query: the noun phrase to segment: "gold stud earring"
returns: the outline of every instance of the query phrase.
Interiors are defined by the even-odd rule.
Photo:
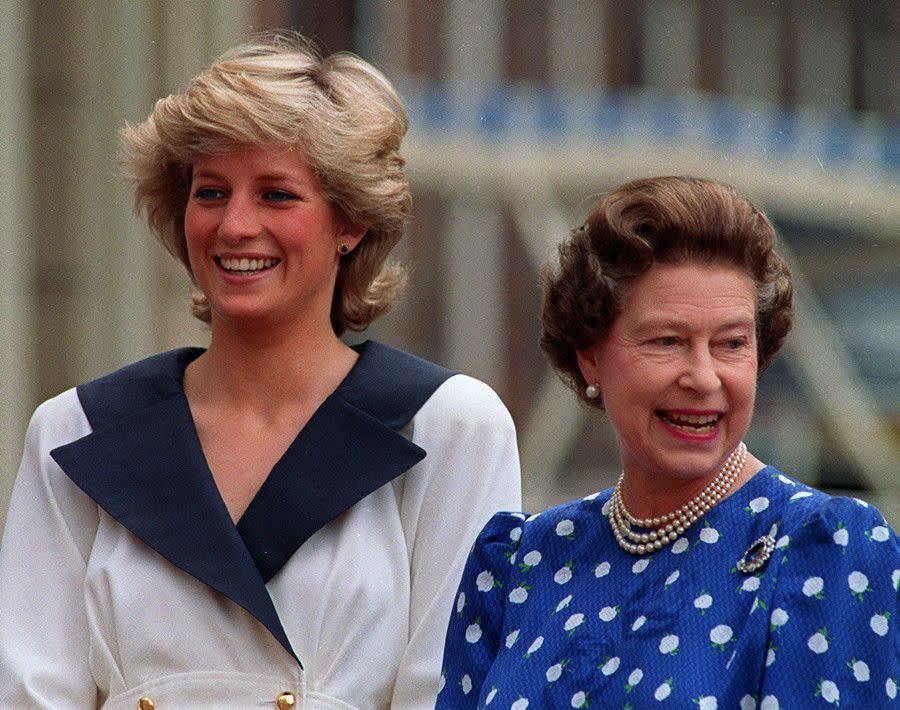
[[[338,250],[341,255],[345,255],[349,253],[350,249],[349,245],[345,243],[341,243],[338,248]]]

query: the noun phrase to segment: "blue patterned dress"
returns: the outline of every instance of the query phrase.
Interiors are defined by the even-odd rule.
[[[900,561],[898,539],[879,512],[858,499],[829,497],[766,467],[666,548],[644,558],[628,554],[615,543],[607,519],[610,490],[531,516],[498,512],[484,528],[470,555],[450,619],[437,708],[563,709],[568,708],[731,708],[767,710],[837,706],[867,709],[897,707],[897,685],[900,680],[900,638],[896,622]],[[774,552],[765,567],[748,575],[735,566],[755,540],[767,534],[777,541]]]

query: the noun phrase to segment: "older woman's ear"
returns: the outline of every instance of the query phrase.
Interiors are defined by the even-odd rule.
[[[600,352],[601,347],[599,343],[595,343],[585,348],[575,351],[578,365],[584,381],[589,385],[598,383],[600,373]]]

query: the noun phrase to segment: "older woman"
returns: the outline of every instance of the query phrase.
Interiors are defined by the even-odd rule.
[[[124,161],[135,183],[137,204],[167,249],[182,262],[198,290],[194,312],[211,327],[210,347],[180,349],[151,358],[55,397],[38,409],[30,426],[0,554],[0,706],[22,708],[431,708],[437,691],[445,620],[471,540],[496,509],[518,505],[518,465],[514,432],[508,412],[488,386],[372,341],[350,349],[338,337],[346,328],[361,329],[391,306],[402,283],[402,271],[384,260],[401,236],[411,203],[399,147],[408,122],[400,98],[384,76],[361,59],[343,53],[323,59],[300,39],[278,38],[235,49],[191,82],[185,93],[162,99],[146,122],[124,129]]]
[[[742,708],[887,707],[896,696],[898,678],[897,588],[900,577],[898,539],[877,511],[860,500],[828,497],[760,462],[743,444],[752,416],[757,376],[771,361],[791,327],[791,278],[775,250],[771,223],[741,195],[718,183],[687,178],[659,178],[633,182],[599,198],[586,222],[560,247],[561,269],[546,277],[542,345],[552,364],[587,403],[605,410],[616,434],[624,470],[614,488],[532,516],[500,512],[487,524],[470,555],[449,624],[439,708],[689,708]]]

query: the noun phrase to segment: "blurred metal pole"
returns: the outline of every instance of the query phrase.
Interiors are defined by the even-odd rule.
[[[476,179],[467,192],[453,197],[449,204],[447,239],[444,251],[446,273],[444,278],[446,304],[443,327],[447,349],[446,360],[453,367],[484,380],[496,388],[501,384],[505,365],[505,337],[503,333],[503,273],[502,224],[497,207],[499,200],[491,182]],[[451,0],[448,13],[447,68],[449,75],[477,86],[489,85],[502,77],[502,58],[501,35],[496,28],[504,26],[501,3],[484,3],[479,0]]]
[[[785,345],[786,361],[815,405],[815,411],[844,454],[874,491],[874,501],[893,525],[900,523],[900,484],[897,479],[900,451],[887,419],[861,376],[840,334],[834,327],[787,245],[782,240],[779,249],[791,265],[794,283],[796,316],[793,330]]]
[[[32,285],[34,237],[28,203],[33,195],[31,168],[32,132],[30,83],[32,76],[29,42],[31,35],[27,0],[9,0],[3,7],[3,20],[0,24],[0,174],[0,326],[0,531],[3,526],[10,493],[21,454],[26,421],[32,404],[32,384],[34,317]]]

